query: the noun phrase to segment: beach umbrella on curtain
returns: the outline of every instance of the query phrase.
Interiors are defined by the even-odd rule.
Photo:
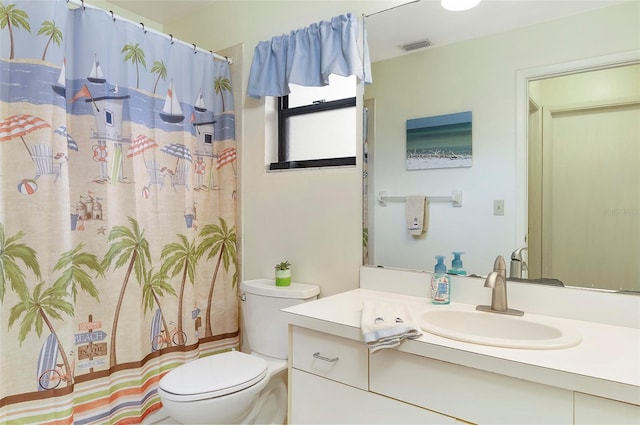
[[[133,139],[128,149],[127,157],[132,158],[137,155],[142,154],[144,161],[146,165],[146,160],[144,156],[144,152],[150,149],[155,148],[159,146],[154,140],[146,136],[147,135],[140,134]]]
[[[61,125],[53,132],[64,137],[67,139],[67,145],[68,149],[73,150],[77,152],[79,151],[79,148],[77,142],[69,135],[67,131],[67,127],[65,125]]]
[[[237,154],[236,148],[232,147],[225,149],[218,154],[216,169],[219,169],[226,164],[230,163],[236,160]]]
[[[167,154],[177,158],[176,165],[176,170],[180,160],[182,159],[187,161],[192,162],[191,151],[183,144],[176,143],[170,144],[162,147],[160,151]]]
[[[19,136],[32,159],[33,157],[32,153],[25,141],[24,136],[32,132],[44,128],[52,126],[40,118],[32,115],[21,114],[19,115],[14,115],[0,121],[0,142],[5,141],[9,141]]]
[[[236,160],[237,152],[235,147],[231,147],[223,150],[217,154],[216,169],[218,170],[227,164],[232,163]],[[209,183],[211,187],[214,187],[213,178],[214,174],[212,169],[209,178]],[[234,168],[233,168],[235,173],[235,166]]]

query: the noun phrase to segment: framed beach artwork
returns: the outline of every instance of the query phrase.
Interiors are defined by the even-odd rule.
[[[407,120],[406,127],[406,156],[407,170],[416,170],[466,167],[472,167],[472,111],[463,112],[431,117],[427,117]]]

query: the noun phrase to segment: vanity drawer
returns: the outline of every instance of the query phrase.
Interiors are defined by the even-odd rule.
[[[292,367],[304,371],[353,386],[368,391],[368,349],[362,341],[355,341],[295,326],[292,329]]]
[[[382,350],[371,355],[371,391],[473,423],[510,424],[573,424],[573,395],[572,391],[535,383],[506,376],[393,350]]]

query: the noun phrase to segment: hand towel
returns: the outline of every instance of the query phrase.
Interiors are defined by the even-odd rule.
[[[361,330],[363,335],[363,339],[372,353],[383,348],[392,348],[398,346],[404,339],[412,339],[420,337],[422,333],[420,329],[415,323],[406,307],[398,304],[378,302],[369,300],[364,302],[361,317]]]
[[[407,226],[409,235],[418,236],[425,232],[427,228],[428,218],[428,200],[426,196],[416,195],[412,196],[408,196],[406,200]]]

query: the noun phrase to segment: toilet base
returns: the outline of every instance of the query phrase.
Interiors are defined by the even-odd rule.
[[[284,371],[273,376],[267,386],[260,395],[255,409],[256,415],[252,418],[247,418],[248,421],[242,423],[255,424],[284,424],[287,411],[287,399],[286,372]]]

